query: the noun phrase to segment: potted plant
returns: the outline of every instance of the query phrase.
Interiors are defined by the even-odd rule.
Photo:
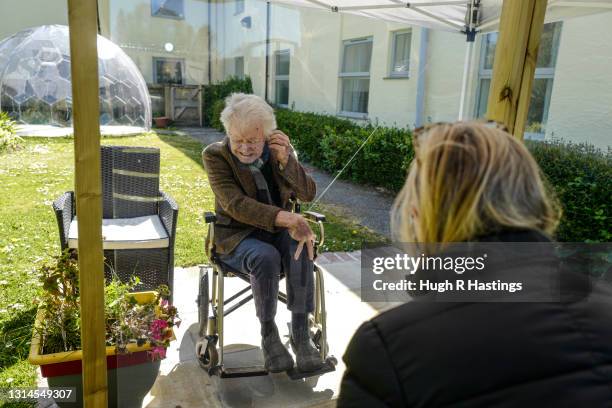
[[[160,286],[157,291],[132,292],[140,283],[136,277],[126,284],[115,277],[105,287],[105,308],[108,397],[109,407],[122,406],[140,406],[144,397],[153,385],[157,376],[161,359],[165,358],[166,349],[174,338],[173,326],[180,324],[176,308],[168,303],[166,299],[169,294],[168,286]],[[82,352],[80,342],[80,306],[78,288],[78,262],[66,252],[57,258],[55,263],[41,267],[40,279],[43,285],[43,294],[39,300],[29,359],[30,363],[40,366],[42,375],[47,378],[49,387],[75,387],[76,403],[57,402],[62,406],[82,406],[82,385],[81,366]]]
[[[167,128],[169,125],[171,120],[169,117],[165,116],[157,116],[153,118],[155,125],[156,128]]]

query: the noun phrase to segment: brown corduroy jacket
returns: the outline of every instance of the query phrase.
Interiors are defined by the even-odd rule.
[[[298,200],[305,202],[312,201],[316,193],[316,184],[298,161],[296,154],[290,154],[287,165],[281,170],[273,154],[269,155],[273,176],[278,186],[281,200],[281,207],[265,204],[256,200],[257,188],[251,172],[247,166],[241,165],[238,159],[231,153],[228,136],[221,141],[214,143],[206,147],[202,154],[203,161],[211,187],[215,195],[215,211],[217,216],[214,233],[214,243],[215,251],[220,254],[230,254],[240,242],[250,234],[257,229],[276,233],[279,229],[273,225],[278,212],[291,209],[290,198],[293,192]]]

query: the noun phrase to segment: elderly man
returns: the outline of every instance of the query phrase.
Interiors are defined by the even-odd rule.
[[[301,201],[311,201],[315,196],[316,184],[300,164],[287,136],[277,129],[273,110],[263,99],[255,95],[236,93],[226,98],[226,106],[220,116],[227,134],[224,140],[210,145],[203,151],[203,160],[215,198],[217,218],[213,243],[221,261],[233,268],[249,274],[252,287],[257,316],[261,324],[262,346],[266,369],[271,372],[281,372],[293,368],[294,362],[291,355],[282,343],[274,320],[277,306],[280,271],[284,270],[287,280],[287,305],[292,314],[290,338],[296,355],[298,371],[313,371],[319,369],[323,364],[317,349],[310,340],[307,315],[314,310],[313,253],[314,234],[303,216],[291,212],[290,198],[293,193]]]

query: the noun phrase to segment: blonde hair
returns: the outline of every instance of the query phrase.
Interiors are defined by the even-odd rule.
[[[270,135],[272,131],[276,129],[277,125],[273,109],[264,99],[254,94],[237,93],[233,93],[225,99],[225,107],[221,113],[220,119],[228,136],[233,131],[237,131],[241,132],[250,126],[256,126],[261,125],[265,136]]]
[[[410,166],[405,184],[395,200],[392,211],[392,229],[395,239],[402,242],[440,243],[466,241],[481,235],[498,231],[504,228],[534,229],[551,236],[554,232],[562,214],[555,198],[543,181],[539,167],[523,143],[501,129],[484,122],[458,122],[451,124],[437,124],[413,139],[415,158]]]

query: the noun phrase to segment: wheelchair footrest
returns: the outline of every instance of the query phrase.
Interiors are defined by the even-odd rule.
[[[323,374],[335,371],[335,358],[329,356],[324,362],[323,366],[319,369],[314,371],[300,371],[295,367],[287,372],[287,374],[291,380],[297,380],[315,376],[323,375]]]
[[[245,367],[223,367],[220,373],[220,378],[237,378],[241,377],[262,376],[267,375],[268,371],[262,366],[249,366]]]

